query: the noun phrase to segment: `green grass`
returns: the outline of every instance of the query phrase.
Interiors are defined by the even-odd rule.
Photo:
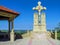
[[[56,36],[60,37],[60,32],[56,34],[58,35]]]
[[[60,40],[60,32],[58,32],[57,35],[58,40]]]

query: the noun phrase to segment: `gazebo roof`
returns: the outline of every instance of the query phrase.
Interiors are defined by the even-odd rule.
[[[12,20],[13,19],[19,15],[19,13],[9,9],[3,6],[0,6],[0,20]]]
[[[3,6],[0,6],[0,11],[3,11],[11,13],[17,15],[18,15],[20,14],[14,11],[10,10],[7,8]]]

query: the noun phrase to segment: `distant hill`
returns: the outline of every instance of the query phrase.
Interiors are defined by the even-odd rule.
[[[16,33],[22,34],[27,33],[27,30],[14,30],[15,34]],[[8,30],[0,30],[0,32],[6,32],[7,34]],[[33,30],[28,30],[31,31]]]

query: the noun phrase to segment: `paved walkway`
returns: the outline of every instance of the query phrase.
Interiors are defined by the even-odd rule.
[[[52,39],[38,39],[40,40],[36,39],[32,39],[28,38],[30,39],[21,39],[17,40],[14,42],[13,43],[8,41],[9,42],[0,42],[0,45],[60,45],[60,41]]]
[[[9,41],[7,42],[0,42],[0,45],[60,45],[60,41],[59,40],[55,40],[51,38],[47,39],[45,35],[45,34],[40,35],[36,34],[33,36],[37,38],[30,39],[32,38],[30,38],[20,39],[15,41],[14,43],[13,41],[13,43]]]

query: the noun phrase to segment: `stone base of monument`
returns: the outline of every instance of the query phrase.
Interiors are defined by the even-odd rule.
[[[47,31],[36,32],[32,31],[28,33],[22,35],[23,38],[29,38],[36,39],[34,38],[38,39],[42,39],[51,38],[51,33]]]

